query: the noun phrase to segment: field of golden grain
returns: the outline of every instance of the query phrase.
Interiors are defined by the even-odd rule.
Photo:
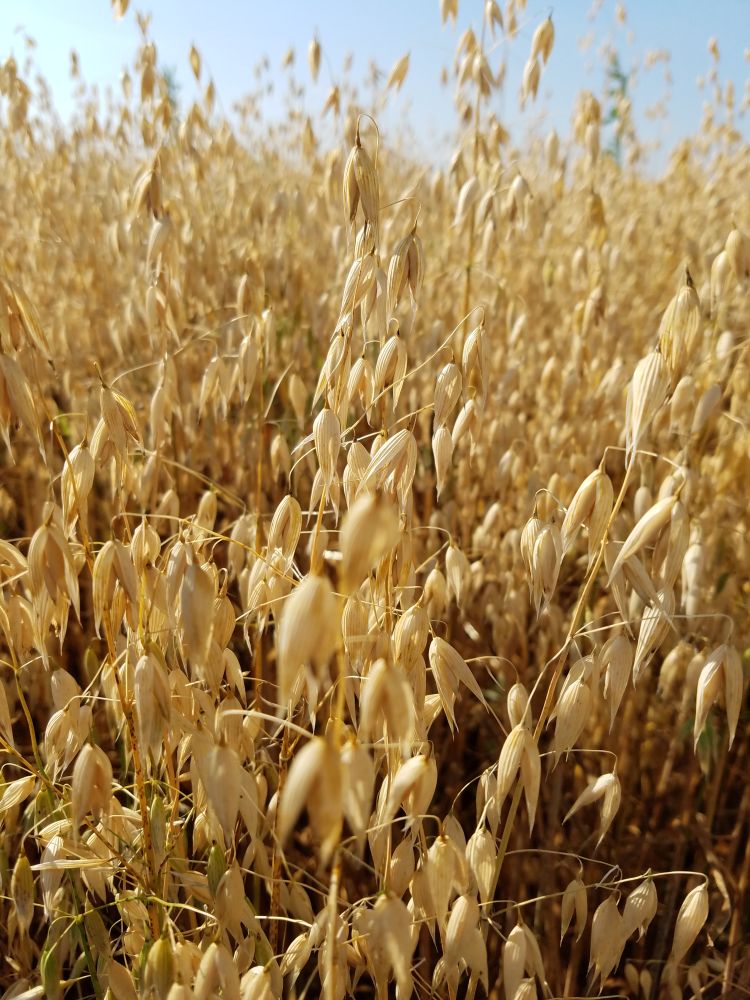
[[[142,45],[118,99],[102,110],[83,103],[72,127],[60,126],[12,58],[1,65],[0,297],[0,995],[5,999],[213,1000],[482,997],[504,1000],[598,996],[670,1000],[750,997],[750,746],[746,692],[750,660],[750,149],[724,113],[731,97],[717,84],[701,137],[680,144],[661,175],[645,170],[627,100],[615,109],[619,156],[602,148],[603,107],[592,93],[579,96],[572,135],[516,147],[490,102],[503,81],[485,54],[494,34],[512,36],[523,2],[487,0],[483,22],[456,38],[455,97],[462,129],[446,168],[413,160],[345,86],[334,86],[319,119],[292,114],[259,141],[252,100],[230,120],[220,115],[197,48],[188,57],[204,97],[189,107],[176,104],[144,18]],[[535,27],[519,98],[532,104],[556,34],[550,18]],[[404,57],[381,87],[381,107],[409,71]],[[305,71],[317,77],[322,42],[311,41]],[[441,0],[443,20],[452,21],[456,0]]]

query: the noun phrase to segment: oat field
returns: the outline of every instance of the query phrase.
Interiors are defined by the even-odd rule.
[[[474,27],[458,36],[450,90],[461,124],[449,163],[424,163],[380,122],[410,67],[406,56],[382,76],[376,113],[343,78],[316,114],[263,123],[252,97],[228,116],[195,50],[184,54],[203,96],[190,106],[176,103],[144,16],[141,46],[115,100],[100,109],[82,92],[74,124],[64,128],[23,66],[8,58],[0,67],[0,769],[0,995],[5,999],[213,1000],[629,997],[643,1000],[750,996],[750,424],[750,152],[715,44],[702,134],[675,147],[664,171],[648,170],[627,98],[616,107],[617,156],[604,146],[605,108],[592,92],[579,95],[571,134],[521,143],[496,116],[494,97],[506,85],[491,46],[501,36],[525,63],[519,102],[532,109],[556,35],[552,18],[516,32],[526,2],[488,0]],[[326,39],[297,54],[297,72],[317,78]],[[457,0],[441,0],[432,13],[453,30]]]

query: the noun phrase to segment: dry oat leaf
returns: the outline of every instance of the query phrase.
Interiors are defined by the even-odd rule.
[[[106,966],[106,975],[108,979],[109,989],[116,1000],[137,1000],[138,996],[133,979],[132,975],[124,965],[111,958]],[[177,1000],[177,998],[170,997],[170,1000]]]

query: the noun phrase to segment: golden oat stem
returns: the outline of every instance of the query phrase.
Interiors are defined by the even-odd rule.
[[[343,636],[337,645],[336,658],[337,667],[336,678],[336,699],[335,699],[333,720],[335,728],[335,735],[334,744],[339,750],[342,746],[344,741],[344,721],[346,702],[345,698],[346,688],[346,664],[343,645]],[[340,595],[338,601],[339,607],[339,621],[342,618],[346,601]]]
[[[171,849],[176,841],[175,831],[179,812],[180,794],[179,784],[172,757],[172,749],[169,744],[169,738],[167,733],[164,740],[164,749],[165,765],[169,784],[173,792],[173,796],[169,821],[169,836],[163,864],[162,881],[162,895],[165,899],[167,895],[167,881],[169,870],[169,861],[171,854]]]
[[[742,938],[743,915],[747,912],[746,901],[750,884],[750,837],[747,837],[740,876],[737,885],[736,904],[733,909],[729,930],[727,949],[727,958],[723,974],[722,996],[731,996],[733,973]],[[744,795],[737,829],[742,829],[743,819],[747,830],[747,822],[750,811],[750,794]]]
[[[467,257],[465,269],[465,274],[463,304],[463,315],[468,317],[471,294],[472,267],[474,251],[475,233],[476,205],[473,205],[470,212]],[[474,109],[472,162],[472,176],[476,177],[478,167],[479,151],[479,132],[481,109],[481,100],[482,94],[481,85],[477,80],[476,87],[477,91]],[[483,53],[486,27],[486,16],[483,16],[480,49]],[[463,333],[461,339],[461,350],[463,347]]]
[[[39,749],[32,717],[29,707],[20,683],[20,667],[18,663],[14,647],[11,641],[11,637],[6,630],[4,622],[0,620],[7,647],[11,657],[17,692],[28,728],[31,745],[38,771],[47,782],[46,772]],[[19,758],[23,760],[22,755],[18,754]]]
[[[335,848],[327,903],[328,913],[326,964],[326,980],[325,1000],[334,1000],[337,995],[336,984],[336,974],[335,949],[337,931],[338,911],[338,892],[341,876],[340,845]]]
[[[280,922],[277,918],[280,910],[280,899],[281,851],[278,834],[278,809],[274,821],[273,849],[272,860],[269,938],[272,953],[276,954],[278,950],[278,943]],[[280,802],[288,771],[288,764],[291,757],[290,738],[290,726],[284,726],[280,753],[277,795]],[[288,715],[292,712],[291,703],[288,708]]]
[[[261,552],[262,542],[261,507],[263,468],[263,455],[266,439],[263,385],[265,365],[265,350],[260,350],[259,355],[259,371],[257,375],[259,398],[259,417],[255,496],[255,513],[256,517],[255,532],[255,547],[257,552]],[[258,629],[256,636],[253,659],[253,693],[256,704],[260,707],[263,677],[262,640]]]
[[[317,573],[322,567],[322,554],[318,550],[318,542],[322,525],[323,516],[327,499],[327,491],[323,489],[319,503],[315,528],[311,545],[311,561],[310,572],[313,574]]]

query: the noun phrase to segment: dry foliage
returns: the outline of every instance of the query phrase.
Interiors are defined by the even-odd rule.
[[[553,135],[519,153],[490,108],[504,77],[491,38],[513,38],[525,4],[487,2],[484,29],[461,36],[454,69],[463,134],[448,170],[432,172],[396,153],[342,79],[324,105],[343,138],[329,152],[294,106],[283,125],[260,125],[253,95],[225,121],[208,80],[202,100],[178,115],[147,32],[121,98],[100,114],[82,84],[80,116],[63,130],[12,59],[1,66],[3,247],[0,274],[0,697],[3,996],[255,1000],[286,996],[571,997],[604,993],[630,997],[743,996],[750,990],[750,745],[745,704],[750,588],[749,150],[732,126],[732,106],[709,108],[702,139],[680,146],[661,180],[639,170],[640,149],[625,106],[616,119],[628,156],[624,167],[600,150],[603,110],[593,94],[581,96],[569,147]],[[555,38],[550,18],[534,31],[520,99],[533,102]],[[409,54],[395,63],[376,102],[403,84]],[[314,79],[322,62],[317,38],[306,55]],[[457,3],[441,0],[443,21],[456,20]],[[201,54],[193,47],[188,64],[201,81]]]

